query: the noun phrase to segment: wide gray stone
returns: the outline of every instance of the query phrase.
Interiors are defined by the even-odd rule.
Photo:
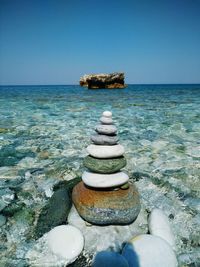
[[[110,136],[99,134],[101,135],[95,135],[91,136],[91,140],[94,144],[99,145],[113,145],[117,144],[118,140],[119,140],[117,136]]]
[[[134,184],[130,184],[129,188],[126,190],[118,189],[120,190],[95,190],[91,188],[86,187],[82,181],[74,187],[72,195],[73,202],[80,216],[90,223],[99,225],[118,224],[129,224],[134,221],[137,217],[140,211],[141,206],[140,205],[139,194]]]
[[[111,135],[111,136],[116,134],[117,133],[117,129],[116,126],[112,125],[97,125],[95,130],[100,134]]]
[[[103,116],[100,118],[100,122],[103,124],[108,125],[112,125],[113,123],[113,122],[112,118],[108,118],[108,117]]]

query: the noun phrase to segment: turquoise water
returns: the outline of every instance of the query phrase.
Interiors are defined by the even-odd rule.
[[[125,148],[128,163],[126,169],[130,177],[134,179],[141,195],[142,203],[148,211],[155,207],[163,208],[170,217],[173,229],[176,235],[177,251],[182,262],[197,262],[200,253],[198,247],[199,242],[200,180],[200,85],[129,85],[126,89],[114,90],[90,90],[77,86],[0,86],[0,176],[2,183],[16,181],[16,179],[24,179],[23,189],[29,196],[19,196],[28,207],[33,209],[44,202],[43,198],[47,197],[52,184],[59,179],[70,179],[82,174],[83,169],[82,161],[86,154],[85,148],[90,143],[89,138],[103,111],[110,109],[113,113],[113,118],[118,128],[120,142]],[[2,233],[10,232],[10,237],[5,240],[5,246],[9,244],[10,249],[2,250],[3,256],[14,255],[11,244],[19,244],[22,257],[26,246],[20,240],[16,225],[12,222],[12,218],[7,218],[7,223]],[[26,234],[28,223],[24,222],[23,226],[25,230],[21,235],[26,239]]]

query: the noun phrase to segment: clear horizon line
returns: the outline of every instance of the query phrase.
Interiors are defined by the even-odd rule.
[[[75,84],[0,84],[0,86],[78,86],[82,87],[77,83],[73,83]],[[124,85],[200,85],[200,82],[196,83],[127,83]]]

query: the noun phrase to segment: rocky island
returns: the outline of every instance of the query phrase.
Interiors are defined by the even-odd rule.
[[[87,89],[95,89],[106,88],[110,89],[121,88],[125,88],[126,86],[124,82],[124,73],[113,73],[109,74],[93,74],[85,75],[80,78],[80,86],[84,86],[89,88]]]

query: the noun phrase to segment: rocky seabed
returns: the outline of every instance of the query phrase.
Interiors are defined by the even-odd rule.
[[[62,99],[54,97],[53,103],[44,100],[47,98],[36,97],[20,106],[18,99],[12,100],[11,109],[7,109],[2,101],[0,106],[2,117],[0,132],[1,161],[0,170],[0,266],[35,266],[39,254],[44,256],[43,266],[51,266],[56,262],[62,266],[63,262],[54,257],[51,251],[43,250],[47,241],[44,236],[50,231],[49,221],[55,226],[65,222],[81,230],[84,237],[84,249],[75,261],[67,266],[91,266],[94,255],[98,252],[105,250],[116,252],[122,251],[122,244],[135,236],[148,233],[148,216],[154,208],[162,209],[167,217],[175,239],[175,250],[180,267],[198,267],[200,262],[199,237],[200,229],[200,207],[199,174],[200,164],[199,141],[200,135],[198,105],[198,99],[194,100],[192,105],[184,97],[178,104],[167,98],[164,103],[159,103],[153,100],[158,106],[152,108],[148,101],[139,102],[137,93],[134,108],[129,100],[124,104],[126,96],[122,95],[122,101],[110,102],[96,106],[96,113],[92,112],[94,108],[92,101],[90,106],[83,101],[78,104],[73,105],[73,94],[67,105]],[[84,220],[78,214],[71,202],[72,187],[79,182],[84,171],[83,160],[88,154],[85,148],[88,144],[89,136],[93,134],[93,129],[102,111],[102,107],[114,111],[120,143],[125,149],[125,155],[127,162],[125,169],[131,183],[135,184],[140,194],[141,210],[137,219],[132,224],[123,226],[113,225],[108,226],[86,225]],[[61,200],[65,199],[65,209]],[[57,219],[51,214],[59,214]],[[34,112],[29,111],[35,108]],[[62,203],[59,208],[58,203]],[[55,218],[51,222],[50,218]]]

